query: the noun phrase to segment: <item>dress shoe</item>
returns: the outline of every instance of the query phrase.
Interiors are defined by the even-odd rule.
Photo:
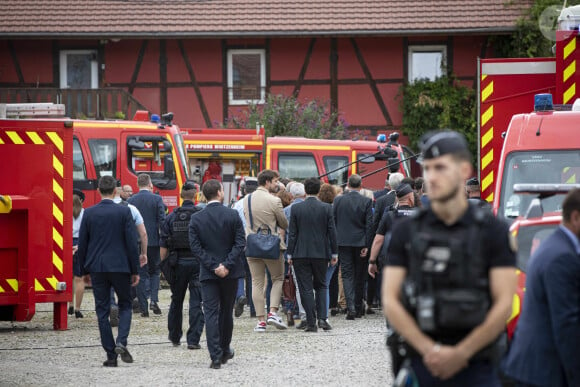
[[[307,328],[307,326],[308,326],[306,321],[305,320],[301,320],[301,321],[296,327],[296,329],[303,330]]]
[[[117,359],[108,359],[104,361],[103,364],[104,367],[117,367],[118,365]]]
[[[304,330],[304,332],[317,332],[318,329],[316,325],[312,326],[307,326]]]
[[[370,307],[369,306],[366,310],[366,314],[371,315],[371,314],[375,314],[376,312]]]
[[[190,350],[196,350],[201,349],[201,346],[198,344],[188,344],[187,348]]]
[[[290,327],[295,325],[294,316],[293,318],[293,314],[290,310],[288,313],[287,311],[287,325]]]
[[[228,361],[229,360],[233,359],[235,353],[233,349],[232,349],[228,352],[224,352],[221,359],[221,364],[226,364]]]
[[[162,313],[160,308],[157,303],[158,302],[151,302],[151,306],[150,308],[153,312],[153,313],[157,315],[161,315]]]
[[[149,312],[147,311],[143,312],[141,312],[141,317],[149,317]]]
[[[355,312],[351,312],[349,311],[346,316],[346,320],[355,320],[356,313]]]
[[[115,353],[121,356],[121,360],[126,363],[133,363],[133,359],[126,346],[122,345],[123,344],[118,343],[115,348]]]
[[[74,313],[75,314],[75,318],[82,318],[84,317],[82,313],[81,314],[80,310],[75,310]]]
[[[239,317],[243,314],[244,308],[244,307],[247,303],[247,297],[243,296],[241,296],[236,299],[236,300],[234,308],[234,313],[235,317]]]
[[[318,327],[326,331],[332,330],[332,327],[327,321],[323,320],[318,320]]]
[[[210,365],[210,368],[215,369],[220,369],[221,367],[221,361],[217,360],[213,361],[212,361]]]
[[[330,310],[331,316],[337,316],[335,315],[339,314],[339,310],[335,308],[333,308]]]
[[[73,306],[69,306],[68,309],[68,315],[73,315],[74,313],[74,308]]]

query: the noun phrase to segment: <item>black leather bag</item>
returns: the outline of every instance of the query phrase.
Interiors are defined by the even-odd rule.
[[[263,225],[258,228],[256,233],[250,234],[247,236],[246,247],[246,256],[251,258],[272,259],[280,259],[280,238],[276,235],[272,235],[271,231],[268,225]],[[248,198],[248,210],[251,228],[253,231],[253,218],[251,208],[251,194]]]

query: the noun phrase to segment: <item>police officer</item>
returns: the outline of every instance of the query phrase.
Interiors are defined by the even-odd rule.
[[[443,131],[430,133],[422,139],[423,171],[431,204],[429,208],[421,210],[417,215],[405,218],[395,224],[388,250],[382,292],[385,315],[392,326],[408,342],[408,349],[401,373],[412,375],[421,386],[500,386],[492,357],[494,343],[503,331],[511,310],[512,299],[516,289],[515,252],[510,243],[507,225],[476,206],[468,204],[463,186],[472,171],[470,154],[464,137],[456,132]]]
[[[188,232],[191,216],[201,210],[196,208],[193,201],[196,195],[195,184],[187,181],[182,187],[181,194],[183,205],[177,208],[170,214],[162,225],[160,233],[161,260],[169,259],[170,265],[174,266],[174,279],[170,281],[171,297],[171,303],[168,315],[168,321],[169,339],[175,346],[179,346],[182,335],[182,313],[185,294],[188,288],[190,293],[189,304],[189,328],[186,335],[188,349],[200,349],[199,341],[204,327],[204,318],[201,306],[201,290],[199,279],[200,263],[198,257],[194,256],[190,249],[189,244]]]

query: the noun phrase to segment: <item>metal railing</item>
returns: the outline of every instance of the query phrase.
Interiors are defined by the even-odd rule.
[[[86,119],[131,119],[137,110],[148,110],[143,105],[125,90],[114,88],[90,89],[33,88],[32,88],[0,88],[0,103],[35,103],[50,102],[64,104],[66,108],[66,116],[71,118]]]

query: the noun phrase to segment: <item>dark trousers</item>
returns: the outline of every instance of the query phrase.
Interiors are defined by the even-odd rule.
[[[363,247],[339,246],[339,257],[341,265],[343,283],[345,296],[347,304],[347,308],[349,312],[354,313],[358,312],[361,313],[363,308],[363,302],[364,284],[367,273],[367,258],[359,256]]]
[[[309,326],[316,326],[317,316],[319,320],[327,320],[326,292],[328,288],[326,281],[326,273],[328,266],[328,259],[304,258],[298,258],[293,260],[293,264],[300,293],[302,305],[305,311],[307,318],[307,322]]]
[[[205,320],[207,345],[212,361],[219,361],[225,353],[230,352],[230,345],[232,337],[233,327],[233,309],[237,290],[238,278],[234,279],[219,279],[202,281],[201,286]]]
[[[179,343],[183,333],[182,327],[183,321],[183,305],[187,289],[189,289],[189,328],[186,335],[188,345],[195,344],[199,344],[204,325],[204,318],[201,306],[201,286],[199,280],[199,261],[196,259],[179,259],[177,265],[175,272],[175,281],[170,285],[171,293],[171,302],[168,315],[168,323],[169,339],[174,343]]]
[[[148,312],[148,298],[153,302],[158,302],[158,295],[160,283],[160,246],[148,246],[147,253],[148,263],[142,267],[139,268],[140,281],[137,287],[137,296],[142,312]]]
[[[462,387],[467,386],[490,387],[501,387],[500,381],[496,371],[490,362],[480,361],[471,362],[468,367],[462,370],[450,379],[444,381],[433,376],[425,366],[421,358],[416,357],[411,360],[411,366],[421,387]]]
[[[102,345],[106,352],[109,359],[116,359],[117,357],[114,351],[117,342],[126,346],[131,324],[132,314],[131,285],[131,276],[127,273],[91,273],[91,278],[95,303],[95,309],[97,316],[100,335]],[[110,306],[111,288],[113,288],[118,297],[119,315],[119,322],[117,340],[114,339],[109,319],[110,311]]]
[[[329,303],[328,307],[331,308],[336,308],[338,305],[338,289],[339,291],[338,283],[338,279],[339,265],[337,264],[331,279],[330,283],[328,284],[329,290]]]

